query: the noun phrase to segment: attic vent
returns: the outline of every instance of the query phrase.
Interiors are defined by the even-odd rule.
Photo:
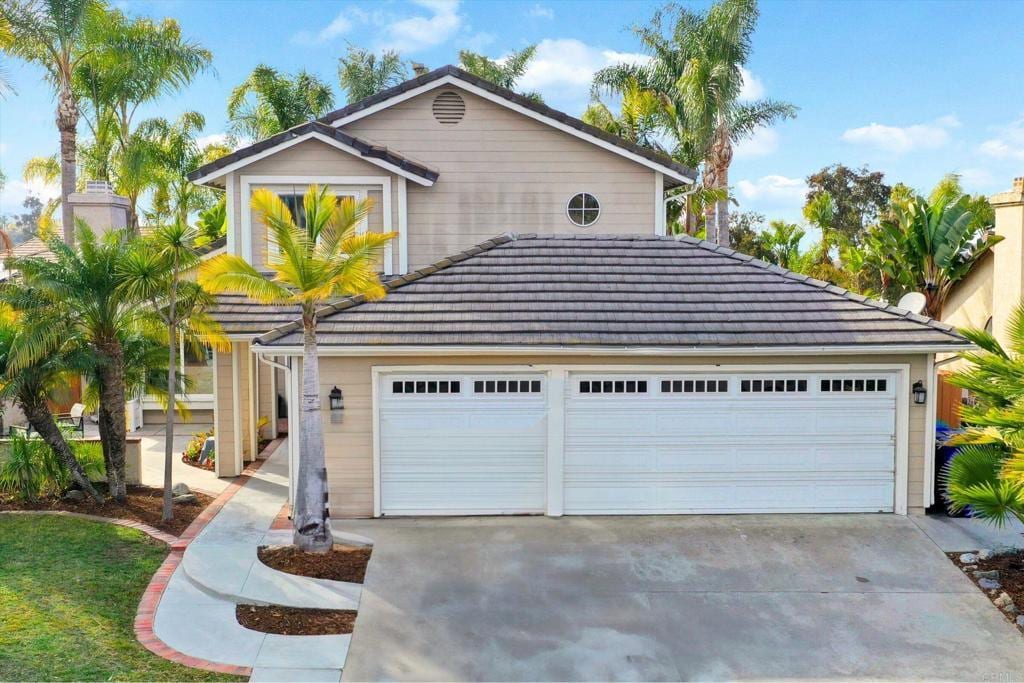
[[[445,125],[455,125],[461,121],[465,114],[465,103],[462,97],[458,93],[451,91],[445,91],[436,96],[433,102],[433,115],[438,122]]]

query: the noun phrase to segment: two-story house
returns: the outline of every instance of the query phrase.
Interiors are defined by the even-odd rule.
[[[332,515],[341,516],[424,514],[584,514],[881,511],[905,513],[931,504],[934,425],[933,355],[967,347],[950,327],[694,238],[666,236],[665,190],[694,182],[691,169],[449,66],[434,71],[222,158],[193,172],[192,181],[226,190],[229,219],[227,249],[261,266],[271,250],[265,230],[249,207],[253,189],[267,187],[293,203],[311,183],[328,185],[339,195],[375,198],[365,229],[398,232],[382,266],[390,295],[375,303],[338,302],[320,312],[321,385]],[[232,340],[232,351],[215,353],[214,396],[218,474],[235,475],[254,457],[257,419],[287,417],[294,438],[301,367],[301,327],[294,309],[222,296],[216,313]]]

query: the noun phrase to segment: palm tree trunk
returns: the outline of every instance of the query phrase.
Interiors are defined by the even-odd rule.
[[[91,483],[55,421],[41,393],[26,389],[19,394],[18,401],[30,425],[58,457],[70,474],[72,480],[96,502],[102,504],[104,499]]]
[[[100,397],[99,425],[100,435],[104,443],[108,482],[111,496],[116,500],[123,503],[126,499],[125,464],[126,428],[124,366],[123,350],[118,340],[114,339],[106,342],[97,348],[101,356],[97,371]]]
[[[304,356],[302,374],[302,397],[300,411],[299,463],[297,476],[295,508],[293,512],[294,535],[293,542],[299,548],[307,552],[325,553],[332,548],[333,542],[327,508],[327,478],[325,464],[324,443],[319,390],[319,376],[315,311],[306,311],[303,316],[304,330]]]
[[[173,483],[173,449],[176,389],[177,351],[177,324],[172,320],[169,326],[169,360],[167,377],[168,383],[168,401],[165,413],[165,442],[164,465],[163,499],[162,520],[169,521],[173,519],[173,495],[172,491]],[[171,308],[173,312],[174,304],[172,295]]]
[[[70,194],[75,193],[77,180],[76,155],[76,130],[79,114],[77,103],[68,86],[59,92],[56,114],[56,124],[60,134],[61,178],[61,203],[62,229],[64,240],[68,245],[74,242],[74,210],[68,199]]]

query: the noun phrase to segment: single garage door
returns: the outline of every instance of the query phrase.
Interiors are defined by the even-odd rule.
[[[545,463],[547,432],[546,377],[536,374],[451,373],[426,375],[383,375],[378,390],[380,442],[380,501],[382,514],[402,515],[543,513],[545,509]]]
[[[752,374],[570,374],[566,394],[564,507],[566,514],[698,513],[892,511],[894,504],[895,422],[895,376],[891,374],[818,374],[796,373]]]

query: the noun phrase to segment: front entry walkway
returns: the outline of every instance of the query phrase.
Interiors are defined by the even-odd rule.
[[[1024,638],[910,518],[891,515],[755,515],[751,516],[394,519],[336,522],[337,528],[374,537],[375,544],[343,680],[676,680],[796,679],[1013,680],[1024,678]]]
[[[186,655],[211,662],[251,668],[254,680],[338,681],[346,659],[350,636],[288,636],[260,633],[238,625],[235,614],[236,604],[265,604],[336,609],[358,609],[361,585],[305,578],[272,570],[257,559],[257,547],[291,543],[291,531],[271,531],[271,525],[287,499],[287,445],[283,442],[233,496],[193,542],[189,544],[158,605],[154,622],[154,633],[166,645]],[[368,543],[367,539],[351,537],[337,540]]]

